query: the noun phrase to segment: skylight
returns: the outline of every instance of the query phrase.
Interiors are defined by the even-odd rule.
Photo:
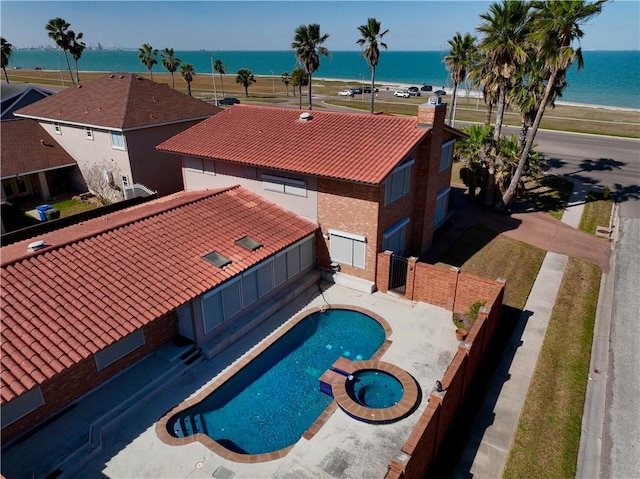
[[[263,246],[262,244],[255,240],[247,236],[245,236],[234,242],[238,245],[243,247],[249,251],[253,252]]]
[[[205,259],[213,264],[217,267],[222,269],[225,266],[232,263],[230,259],[215,251],[204,256]]]

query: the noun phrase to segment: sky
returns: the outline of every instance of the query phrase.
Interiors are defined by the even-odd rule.
[[[355,43],[359,37],[358,26],[366,23],[368,17],[374,17],[389,31],[384,38],[390,51],[440,51],[448,49],[447,41],[458,32],[476,34],[479,18],[492,2],[451,0],[447,1],[340,1],[302,0],[286,2],[266,0],[260,1],[99,1],[60,1],[0,0],[0,34],[16,48],[24,48],[53,45],[44,28],[50,18],[61,17],[71,24],[71,29],[84,34],[83,40],[90,46],[97,47],[98,42],[105,48],[137,48],[146,42],[159,49],[167,47],[177,50],[289,50],[296,27],[318,22],[322,34],[330,34],[324,45],[331,51],[356,51],[361,48]],[[640,50],[640,0],[614,0],[604,5],[602,13],[583,27],[585,34],[580,44],[584,50]]]

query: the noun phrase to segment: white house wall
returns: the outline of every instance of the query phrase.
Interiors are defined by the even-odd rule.
[[[123,174],[131,178],[132,174],[129,164],[128,150],[113,149],[109,131],[92,129],[92,139],[88,139],[84,127],[59,124],[60,134],[56,134],[53,123],[41,122],[40,124],[51,136],[56,142],[62,146],[77,163],[86,181],[92,170],[99,175],[105,170],[110,171],[116,185],[120,186],[120,179]],[[121,199],[122,193],[114,189],[114,200]]]
[[[298,175],[280,171],[249,167],[233,163],[188,157],[182,157],[182,171],[185,191],[194,191],[239,185],[267,199],[296,214],[316,223],[318,222],[317,201],[317,179],[313,177]],[[304,181],[306,185],[306,192],[305,196],[294,195],[272,191],[264,190],[263,175],[267,175]],[[187,167],[202,161],[202,169]]]

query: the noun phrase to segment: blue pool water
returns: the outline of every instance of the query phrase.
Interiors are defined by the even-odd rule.
[[[377,409],[388,408],[394,405],[400,401],[404,393],[402,385],[400,381],[392,375],[383,371],[375,370],[361,370],[354,373],[347,382],[346,391],[352,399],[361,405],[370,408]]]
[[[354,360],[369,360],[386,339],[384,329],[376,320],[362,313],[350,310],[332,309],[323,312],[316,312],[303,319],[289,331],[231,378],[196,405],[173,416],[167,423],[167,430],[177,438],[202,432],[234,452],[252,454],[272,452],[293,445],[333,400],[319,390],[319,377],[341,356]]]

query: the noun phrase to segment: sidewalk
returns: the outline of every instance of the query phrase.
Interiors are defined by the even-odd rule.
[[[610,244],[608,240],[591,236],[577,230],[584,209],[585,191],[580,189],[573,192],[561,223],[545,213],[533,212],[517,212],[507,219],[479,209],[465,208],[461,216],[455,221],[465,223],[456,227],[465,229],[480,218],[484,224],[511,237],[548,251],[541,266],[538,275],[520,318],[490,385],[486,396],[473,425],[455,474],[456,479],[473,477],[484,478],[501,478],[509,454],[529,386],[546,332],[547,327],[568,258],[572,256],[597,264],[606,272],[609,268]]]

